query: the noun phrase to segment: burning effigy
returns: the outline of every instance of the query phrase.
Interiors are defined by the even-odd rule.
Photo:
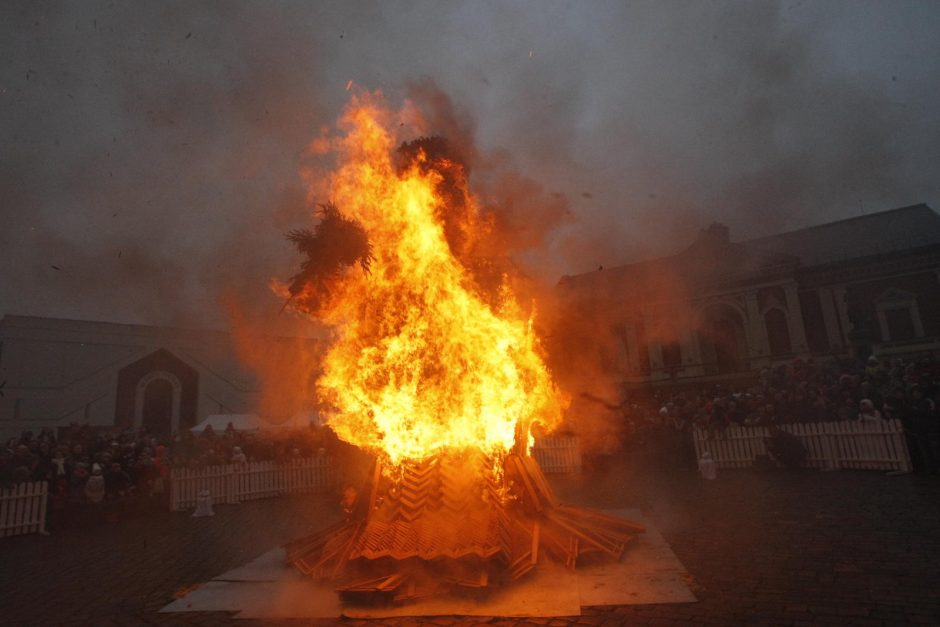
[[[378,95],[355,96],[340,122],[341,136],[315,142],[314,149],[338,154],[337,168],[314,191],[325,194],[314,229],[294,231],[288,237],[306,257],[298,274],[276,287],[291,309],[316,318],[333,329],[316,388],[330,427],[340,438],[375,456],[371,480],[344,493],[345,520],[287,545],[287,560],[307,576],[331,582],[347,603],[403,602],[427,595],[461,590],[484,590],[522,577],[547,558],[574,568],[585,555],[602,554],[616,560],[644,528],[633,522],[559,503],[530,451],[534,428],[550,431],[561,423],[565,404],[563,393],[554,385],[534,325],[535,312],[520,305],[513,292],[511,268],[489,249],[493,220],[471,194],[464,165],[444,138],[432,136],[401,142],[395,135],[400,124]]]

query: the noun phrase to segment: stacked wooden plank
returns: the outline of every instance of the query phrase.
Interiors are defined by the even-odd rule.
[[[536,568],[540,560],[551,559],[574,569],[581,557],[595,553],[619,560],[625,549],[644,529],[638,524],[595,511],[560,505],[536,462],[528,455],[512,453],[497,461],[478,452],[447,453],[419,462],[409,462],[383,473],[377,463],[373,478],[341,523],[287,545],[288,562],[315,579],[333,581],[345,602],[354,604],[399,603],[422,596],[457,590],[481,590],[519,578]]]
[[[400,560],[415,558],[430,560],[441,558],[458,559],[468,555],[490,557],[500,550],[493,508],[483,498],[487,486],[483,479],[482,455],[450,457],[445,464],[437,457],[418,463],[406,463],[401,470],[401,476],[384,489],[367,517],[365,528],[352,548],[350,559],[364,558],[371,560],[388,557]]]

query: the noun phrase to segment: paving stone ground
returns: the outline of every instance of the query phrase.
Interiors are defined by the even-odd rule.
[[[888,476],[873,471],[723,471],[715,481],[704,481],[691,471],[641,468],[620,459],[605,471],[552,479],[560,496],[567,501],[599,508],[640,508],[655,523],[691,575],[690,583],[699,603],[588,608],[582,617],[534,620],[445,617],[366,621],[340,620],[340,624],[425,625],[489,624],[494,625],[884,625],[907,624],[940,625],[940,477],[921,475]],[[335,495],[306,495],[216,507],[216,517],[196,519],[185,513],[127,511],[99,521],[69,524],[47,536],[34,535],[0,539],[0,625],[286,625],[329,624],[334,621],[260,621],[236,619],[228,613],[157,614],[158,610],[188,589],[247,562],[280,543],[318,528],[336,514]]]

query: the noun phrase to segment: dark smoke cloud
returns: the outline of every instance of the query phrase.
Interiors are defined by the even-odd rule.
[[[520,171],[509,153],[502,148],[482,150],[476,143],[476,124],[473,117],[450,98],[435,81],[427,78],[420,81],[409,82],[404,95],[422,114],[427,133],[446,138],[457,160],[464,164],[471,190],[478,200],[480,215],[493,218],[493,229],[481,253],[491,258],[508,257],[527,278],[551,284],[558,277],[552,271],[550,239],[553,233],[573,219],[570,204],[565,194],[548,190],[542,183]]]
[[[419,3],[136,3],[132,5],[86,3],[4,3],[0,10],[0,195],[2,202],[0,312],[195,326],[222,324],[226,318],[218,298],[226,294],[257,314],[275,318],[279,305],[266,288],[270,276],[289,277],[296,261],[282,233],[310,222],[297,170],[307,143],[336,118],[346,98],[346,82],[385,90],[390,100],[419,99],[437,126],[469,151],[473,183],[489,205],[502,207],[503,232],[520,234],[513,244],[528,250],[519,261],[544,280],[682,248],[702,226],[718,219],[729,224],[737,239],[924,201],[940,207],[936,170],[940,159],[940,112],[935,95],[940,66],[940,7],[930,2]]]
[[[269,15],[260,7],[224,5],[210,9],[192,4],[125,6],[79,4],[65,7],[24,4],[5,8],[9,53],[3,72],[5,109],[13,114],[3,122],[3,168],[4,214],[4,311],[9,312],[191,326],[215,325],[224,317],[217,302],[220,294],[236,292],[248,303],[270,300],[266,282],[290,261],[271,254],[282,246],[285,227],[307,218],[296,177],[297,158],[316,131],[319,118],[312,43],[305,29],[284,15]],[[262,305],[277,311],[277,302]]]

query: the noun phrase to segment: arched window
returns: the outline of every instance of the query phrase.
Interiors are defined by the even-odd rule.
[[[679,342],[676,341],[663,344],[661,348],[662,354],[663,365],[667,370],[681,367],[682,363],[682,357],[681,346]]]
[[[875,304],[881,333],[882,341],[900,341],[909,340],[924,336],[924,332],[916,295],[912,293],[895,289],[890,289],[875,300]]]
[[[742,371],[746,367],[747,345],[743,321],[741,316],[736,309],[726,304],[719,303],[708,307],[701,313],[700,324],[698,331],[699,344],[702,351],[702,361],[706,374],[722,374]]]
[[[763,316],[767,332],[770,354],[775,355],[789,354],[792,350],[787,318],[786,314],[781,309],[773,308],[765,312]]]

